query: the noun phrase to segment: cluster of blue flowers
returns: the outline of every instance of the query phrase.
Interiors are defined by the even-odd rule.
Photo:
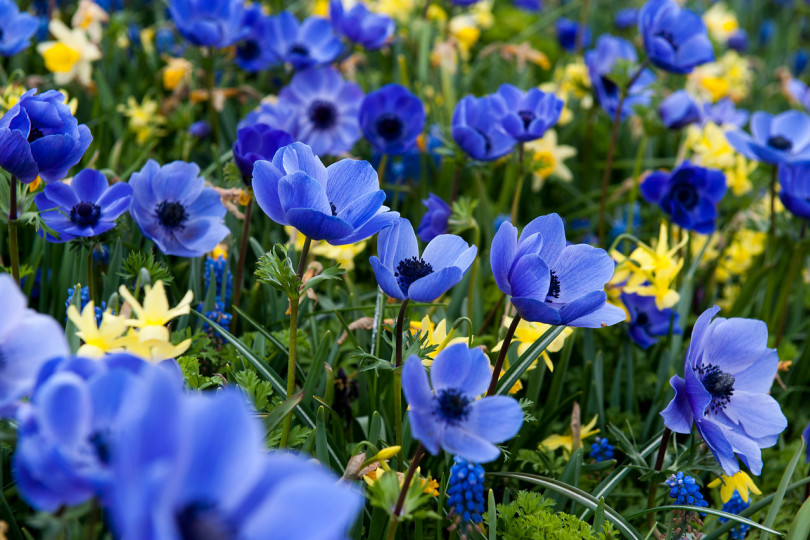
[[[451,468],[447,492],[448,497],[447,504],[453,514],[457,516],[464,522],[476,525],[483,521],[482,514],[484,510],[484,478],[485,472],[481,465],[470,462],[457,456],[454,460],[454,464]]]
[[[729,501],[725,502],[722,507],[723,511],[734,514],[739,514],[750,506],[750,503],[744,501],[738,492],[735,491]],[[734,540],[744,540],[746,537],[751,526],[744,523],[737,523],[729,532],[729,536]],[[719,520],[722,524],[726,522],[730,519],[725,517],[720,517]]]
[[[614,446],[610,444],[607,438],[603,438],[597,437],[594,443],[591,444],[591,449],[588,455],[597,462],[607,461],[614,459]]]
[[[221,255],[215,259],[209,256],[205,258],[203,280],[206,291],[213,287],[215,298],[215,304],[213,309],[205,311],[204,315],[224,328],[229,331],[232,315],[227,312],[231,299],[233,286],[231,273],[228,267],[228,260]],[[203,330],[215,339],[220,339],[218,335],[208,323],[203,323]],[[204,303],[198,304],[198,310],[202,311]]]
[[[707,507],[708,503],[704,498],[694,477],[685,475],[680,471],[671,476],[665,483],[670,487],[669,496],[675,500],[675,504],[702,507]]]
[[[78,308],[80,312],[90,302],[89,294],[89,286],[80,287],[80,296],[79,298],[80,304]],[[103,314],[106,309],[106,302],[102,301],[100,306],[95,306],[94,309],[96,320],[96,324],[100,326]],[[76,287],[70,287],[67,291],[68,295],[65,304],[65,310],[67,310],[71,304],[73,304],[76,292]],[[65,320],[67,321],[67,316]]]

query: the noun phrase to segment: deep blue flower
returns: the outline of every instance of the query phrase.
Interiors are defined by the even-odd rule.
[[[3,300],[3,308],[0,312],[0,377],[0,418],[7,418],[14,414],[19,400],[30,395],[40,368],[50,359],[68,354],[69,350],[63,329],[56,320],[27,308],[27,300],[9,274],[0,274],[0,296]]]
[[[761,46],[767,46],[770,42],[772,38],[776,31],[776,23],[771,19],[767,19],[761,23],[759,30],[758,36]]]
[[[779,181],[781,188],[779,195],[780,199],[788,210],[795,215],[806,219],[810,219],[810,161],[804,161],[791,164],[780,163],[778,173]]]
[[[246,36],[237,44],[235,58],[237,64],[243,69],[250,72],[257,72],[267,69],[277,63],[278,59],[268,40],[269,32],[270,18],[264,14],[261,4],[253,4],[244,11],[243,26],[249,30]]]
[[[534,12],[542,10],[542,4],[541,0],[513,0],[514,6],[521,9]]]
[[[230,303],[232,291],[232,275],[228,267],[228,262],[226,258],[220,255],[216,260],[210,256],[205,258],[203,280],[206,292],[213,284],[216,300],[225,304]]]
[[[621,300],[628,310],[630,315],[628,333],[635,343],[645,350],[657,342],[659,337],[668,335],[671,325],[673,333],[678,334],[683,333],[679,323],[679,314],[671,308],[659,310],[656,305],[654,296],[644,296],[633,293],[622,293]]]
[[[799,76],[804,71],[808,64],[809,58],[807,49],[797,49],[793,55],[791,66],[792,71],[794,76]]]
[[[689,125],[702,123],[702,110],[700,106],[691,96],[686,90],[677,90],[665,98],[659,106],[658,111],[660,117],[664,125],[670,129],[680,129]]]
[[[564,102],[551,93],[545,93],[536,88],[532,88],[525,92],[510,84],[502,84],[491,99],[502,125],[508,134],[518,141],[526,142],[541,138],[547,130],[556,125],[564,106]]]
[[[438,236],[449,232],[448,227],[448,221],[452,212],[450,207],[444,200],[432,193],[429,193],[429,197],[421,202],[428,208],[417,229],[418,238],[424,242],[429,242]]]
[[[703,108],[703,115],[704,121],[709,121],[721,126],[734,126],[740,128],[748,122],[749,112],[741,109],[736,109],[734,102],[729,98],[725,98],[713,104],[709,103],[704,103]]]
[[[635,26],[637,22],[639,10],[636,8],[625,8],[616,12],[614,19],[614,24],[617,29],[624,30]]]
[[[277,15],[270,17],[270,21],[267,27],[265,39],[276,57],[277,61],[291,64],[295,70],[302,70],[309,67],[329,64],[336,59],[343,49],[343,45],[335,34],[329,21],[320,17],[310,17],[301,22],[291,13],[286,10]]]
[[[417,240],[412,225],[407,219],[398,218],[393,225],[382,230],[378,237],[378,256],[370,256],[370,262],[379,285],[388,296],[402,300],[408,299],[420,302],[431,302],[435,300],[460,281],[472,263],[477,253],[477,247],[468,245],[461,237],[447,234],[437,236],[429,242],[420,256]]]
[[[673,172],[655,171],[648,175],[640,185],[640,192],[647,201],[659,205],[671,218],[674,223],[686,229],[705,234],[714,233],[717,214],[717,206],[726,192],[726,180],[723,171],[691,165],[690,160],[685,160]]]
[[[397,84],[388,84],[377,90],[372,92],[365,96],[359,110],[359,123],[365,136],[377,152],[384,154],[402,154],[415,146],[418,137],[424,130],[426,117],[423,103],[419,98],[404,86]]]
[[[431,454],[437,455],[441,449],[475,463],[484,463],[499,458],[500,450],[495,444],[508,440],[517,434],[523,422],[523,412],[515,398],[504,396],[490,396],[478,399],[488,388],[492,375],[490,362],[480,348],[468,348],[466,344],[456,344],[443,349],[434,359],[431,368],[429,381],[425,368],[417,356],[411,356],[404,365],[402,376],[402,388],[409,406],[408,414],[413,438],[419,440]]]
[[[176,35],[172,28],[168,27],[163,27],[156,30],[154,39],[156,51],[161,54],[167,53],[173,56],[179,56],[183,45],[176,44]]]
[[[807,428],[803,431],[802,435],[806,448],[806,463],[810,463],[810,424],[808,424]]]
[[[566,51],[571,52],[575,51],[577,43],[577,37],[580,26],[578,22],[561,16],[555,23],[555,27],[557,40],[561,48]],[[582,47],[586,47],[590,46],[592,37],[590,28],[586,25],[582,40]]]
[[[243,0],[169,0],[169,13],[180,34],[191,43],[198,46],[221,48],[231,46],[246,36],[249,29],[243,25],[244,11]]]
[[[0,55],[7,57],[13,56],[30,46],[30,40],[39,27],[39,22],[36,17],[25,12],[20,13],[17,5],[14,0],[0,0]]]
[[[343,159],[326,168],[308,145],[297,142],[278,150],[272,161],[258,160],[254,166],[253,187],[257,202],[262,210],[276,223],[293,226],[306,236],[315,240],[324,240],[334,245],[355,243],[374,234],[397,218],[399,214],[389,211],[383,204],[386,195],[379,187],[377,173],[367,161]]]
[[[800,111],[790,110],[774,116],[768,113],[757,111],[752,114],[750,123],[751,135],[739,130],[730,131],[726,135],[729,142],[738,151],[747,158],[772,164],[806,160],[810,159],[810,116]]]
[[[369,50],[376,50],[387,44],[393,36],[395,29],[395,22],[391,17],[385,14],[372,12],[361,2],[356,3],[348,12],[345,11],[341,0],[329,0],[329,17],[336,32],[341,35]]]
[[[223,223],[226,210],[216,190],[205,186],[205,181],[201,176],[197,164],[178,161],[162,166],[150,159],[142,169],[132,175],[129,182],[134,192],[130,213],[145,236],[152,240],[164,254],[186,257],[198,257],[210,251],[231,232]]]
[[[104,501],[112,527],[118,537],[146,540],[216,539],[231,538],[254,540],[265,538],[342,540],[362,506],[363,496],[322,467],[294,454],[266,452],[264,427],[249,407],[245,395],[234,387],[208,394],[184,394],[164,370],[153,368],[144,372],[142,385],[135,386],[127,398],[129,414],[121,419],[111,458],[112,483]]]
[[[31,183],[38,175],[47,183],[63,179],[70,168],[79,162],[92,141],[90,130],[83,124],[79,125],[69,108],[64,102],[66,98],[62,93],[52,90],[36,95],[36,89],[31,89],[25,93],[15,105],[8,110],[0,120],[0,166],[24,183]]]
[[[208,138],[211,134],[211,128],[209,123],[205,120],[202,120],[195,122],[190,126],[189,125],[188,134],[197,139],[204,139]]]
[[[79,300],[77,308],[80,313],[90,301],[89,294],[89,286],[85,286],[79,288]],[[67,314],[70,305],[74,304],[74,300],[76,292],[76,287],[69,287],[67,290],[67,297],[65,303],[65,323],[67,324],[68,319]],[[100,325],[103,318],[103,314],[106,309],[106,302],[102,301],[100,305],[96,305],[94,308],[96,322],[96,326]]]
[[[462,150],[475,159],[483,161],[491,161],[499,158],[511,152],[516,142],[514,138],[502,127],[498,113],[502,108],[492,100],[498,99],[492,96],[479,98],[469,95],[461,99],[456,106],[452,118],[452,137]]]
[[[454,456],[454,464],[451,468],[447,492],[448,497],[447,504],[450,509],[450,513],[456,516],[466,523],[478,524],[483,521],[482,514],[484,510],[484,484],[485,472],[483,467],[476,463],[470,462],[459,456]]]
[[[356,83],[345,81],[334,68],[313,68],[296,74],[289,85],[281,90],[277,107],[280,114],[289,118],[280,124],[265,122],[274,127],[287,131],[298,141],[308,144],[316,155],[335,155],[350,151],[361,135],[358,119],[359,110],[363,97],[363,91]]]
[[[746,31],[742,29],[738,29],[737,31],[728,38],[726,44],[729,49],[742,53],[746,52],[749,44],[748,40],[748,36]]]
[[[612,78],[612,72],[618,60],[625,60],[635,64],[638,60],[635,49],[631,43],[624,39],[605,34],[598,38],[595,49],[587,51],[584,56],[585,62],[600,105],[613,118],[619,105],[620,89]],[[632,114],[633,108],[638,105],[647,106],[653,93],[648,87],[655,81],[655,75],[648,69],[644,69],[631,86],[623,103],[621,113],[622,120]]]
[[[588,455],[597,462],[600,462],[614,459],[614,446],[610,444],[607,438],[603,438],[597,437],[594,443],[591,444],[591,449]]]
[[[762,467],[761,448],[774,446],[788,423],[777,401],[768,394],[777,371],[778,359],[776,350],[767,347],[768,337],[767,325],[760,320],[737,318],[711,320],[720,309],[714,306],[701,314],[694,327],[684,366],[685,378],[674,376],[669,381],[675,391],[675,397],[661,414],[667,427],[677,433],[690,433],[694,424],[726,475],[731,476],[740,470],[735,454],[739,456],[753,474],[760,475]]]
[[[675,504],[702,507],[707,507],[708,503],[703,497],[699,486],[692,476],[686,476],[680,470],[677,474],[673,474],[665,483],[670,487],[670,491],[669,496],[675,500]]]
[[[109,185],[106,178],[101,172],[91,169],[84,169],[75,176],[70,184],[56,182],[46,185],[44,190],[34,198],[44,224],[59,234],[58,239],[47,233],[47,240],[53,242],[65,242],[76,237],[90,237],[97,236],[112,229],[121,215],[129,209],[133,191],[128,184],[121,182]]]
[[[279,148],[286,146],[294,142],[293,137],[285,131],[272,128],[265,124],[258,124],[241,128],[237,131],[237,138],[232,147],[234,160],[242,176],[243,180],[248,186],[252,186],[253,169],[254,163],[259,160],[272,160]]]
[[[693,11],[682,8],[673,0],[649,0],[641,9],[639,13],[638,26],[649,60],[658,67],[670,72],[684,74],[690,73],[697,66],[714,60],[714,53],[712,44],[708,37],[706,27],[701,17]]]
[[[490,255],[491,268],[500,291],[512,296],[511,300],[521,317],[528,321],[557,325],[596,328],[625,321],[626,315],[623,310],[606,302],[605,285],[613,276],[615,265],[610,256],[602,249],[583,244],[567,245],[563,220],[555,213],[533,219],[523,230],[518,239],[518,229],[508,222],[501,225],[493,239]]]
[[[722,505],[722,510],[729,513],[735,514],[739,514],[750,506],[750,503],[744,501],[738,492],[735,491],[730,499]],[[745,539],[750,528],[750,526],[744,523],[737,522],[733,528],[729,532],[730,538],[734,540],[743,540]],[[723,517],[719,517],[718,520],[722,523],[729,521],[729,518]]]

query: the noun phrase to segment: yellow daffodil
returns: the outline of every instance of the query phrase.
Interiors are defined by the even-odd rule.
[[[687,79],[687,90],[705,100],[715,102],[729,96],[734,102],[739,102],[748,96],[753,76],[749,61],[734,51],[727,51],[722,57],[715,62],[698,66]]]
[[[535,167],[532,187],[533,191],[539,191],[546,179],[553,175],[563,181],[570,182],[573,176],[570,170],[565,164],[565,160],[576,155],[577,151],[574,147],[565,145],[558,145],[556,130],[548,130],[542,138],[525,144],[525,149],[527,156],[533,158]]]
[[[76,80],[88,87],[92,81],[92,68],[91,63],[101,58],[101,52],[98,47],[89,40],[86,32],[82,29],[70,29],[58,19],[54,18],[49,22],[49,31],[55,37],[57,41],[47,41],[39,44],[36,49],[44,58],[46,68],[54,74],[54,79],[57,84],[62,85]]]
[[[221,258],[227,260],[228,254],[228,246],[224,243],[219,243],[210,254],[211,257],[216,260]]]
[[[159,133],[159,126],[165,122],[165,118],[158,113],[158,103],[154,100],[148,98],[144,98],[143,102],[139,104],[135,98],[130,96],[127,101],[127,106],[119,105],[118,111],[122,113],[129,118],[128,128],[136,134],[136,139],[139,144],[143,144],[151,138]]]
[[[720,486],[720,492],[721,500],[725,503],[729,501],[733,496],[735,491],[739,493],[744,502],[749,503],[749,491],[758,495],[762,493],[748,474],[743,471],[740,471],[732,476],[721,475],[721,477],[713,480],[708,485],[709,488],[714,488]]]
[[[109,19],[107,12],[92,0],[80,0],[79,4],[71,22],[74,29],[80,29],[85,31],[93,43],[100,43],[102,35],[102,23],[107,23]]]
[[[723,252],[717,263],[716,274],[718,281],[725,282],[736,276],[744,276],[753,263],[755,258],[764,252],[767,239],[767,233],[750,230],[742,230],[734,234],[731,242]]]
[[[447,320],[443,319],[436,326],[430,319],[428,315],[426,315],[420,322],[410,321],[410,330],[413,335],[427,336],[426,345],[433,346],[437,348],[428,354],[429,359],[423,359],[422,363],[427,366],[432,365],[432,359],[442,350],[451,345],[459,343],[468,343],[468,337],[453,337],[455,333],[455,328],[451,328],[449,332],[447,330]]]
[[[191,339],[187,339],[176,345],[169,341],[168,331],[165,327],[148,327],[146,331],[142,328],[139,332],[131,328],[123,339],[127,351],[148,361],[157,362],[172,358],[176,358],[184,353],[190,347]],[[161,332],[152,332],[148,330],[150,328],[156,329],[161,328],[165,329],[165,335]]]
[[[426,478],[419,476],[420,470],[421,469],[417,468],[414,480],[418,480],[423,488],[423,492],[435,496],[439,496],[439,491],[438,490],[439,486],[438,482],[430,477]],[[381,467],[370,471],[363,475],[363,480],[369,485],[371,485],[378,480],[390,470]],[[398,481],[401,487],[404,483],[405,474],[402,472],[397,472]]]
[[[354,257],[364,251],[367,245],[366,240],[352,244],[334,246],[326,242],[319,242],[310,249],[314,255],[323,257],[335,261],[346,271],[351,271],[355,268]]]
[[[166,66],[163,70],[163,74],[162,78],[164,89],[171,91],[181,86],[189,83],[191,75],[194,66],[187,60],[183,58],[169,58]]]
[[[729,10],[724,2],[718,2],[705,11],[702,18],[708,30],[710,37],[717,42],[724,45],[730,36],[738,30],[739,26],[736,16],[733,11]]]
[[[462,56],[466,56],[469,50],[478,40],[481,34],[481,30],[478,25],[475,17],[468,13],[466,13],[452,18],[449,23],[448,28],[451,36],[458,42]]]
[[[737,153],[726,137],[726,130],[714,123],[709,122],[703,127],[690,126],[687,130],[684,145],[686,151],[692,153],[691,160],[696,164],[707,168],[728,169],[734,167]]]
[[[126,318],[114,315],[110,311],[103,312],[101,324],[97,326],[94,302],[90,301],[85,306],[80,314],[76,306],[70,305],[67,312],[68,319],[77,327],[76,335],[85,343],[77,350],[78,355],[90,358],[100,358],[109,353],[123,351],[126,341],[121,337],[127,329]]]
[[[552,325],[536,322],[530,322],[525,320],[521,320],[518,325],[514,335],[513,342],[520,343],[517,350],[518,356],[522,355],[552,327]],[[546,350],[542,351],[538,359],[542,358],[549,370],[553,372],[554,367],[548,352],[559,352],[562,348],[566,338],[573,333],[573,328],[569,327],[565,327],[562,332],[550,343]],[[504,317],[504,326],[510,327],[514,318]],[[492,350],[495,352],[500,351],[504,341],[500,341]],[[528,369],[533,369],[537,366],[535,360]]]
[[[409,21],[414,10],[417,4],[417,0],[377,0],[373,5],[372,11],[387,14],[400,21]]]
[[[169,330],[165,326],[168,322],[177,317],[190,313],[190,307],[194,292],[189,291],[175,308],[170,308],[162,281],[157,281],[153,287],[146,285],[143,305],[139,303],[125,286],[120,286],[119,293],[130,306],[137,318],[128,320],[127,325],[139,329],[140,342],[158,341],[169,342]]]
[[[156,32],[155,27],[146,27],[140,31],[139,35],[140,43],[144,50],[147,55],[152,55],[154,52],[154,39]]]
[[[553,451],[559,448],[564,448],[568,453],[572,452],[574,440],[571,433],[567,433],[563,435],[554,434],[548,437],[539,444],[550,451]],[[585,426],[581,428],[580,438],[580,442],[600,432],[599,429],[595,427],[597,422],[598,416],[594,416],[592,420]]]
[[[0,94],[0,112],[5,112],[17,104],[21,96],[25,93],[26,89],[23,85],[13,82],[4,88]]]

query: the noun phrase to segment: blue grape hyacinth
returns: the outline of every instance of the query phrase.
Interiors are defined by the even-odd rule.
[[[476,463],[470,462],[459,456],[455,456],[453,465],[451,469],[447,492],[448,498],[447,503],[451,513],[459,517],[463,522],[478,524],[483,521],[482,514],[485,508],[484,489],[484,482],[485,472],[483,467]]]
[[[588,455],[597,462],[600,462],[614,459],[614,446],[610,444],[607,438],[603,438],[597,437],[594,443],[591,444],[591,449]]]
[[[722,510],[729,513],[735,514],[739,514],[750,506],[750,503],[745,502],[737,491],[735,491],[730,499],[722,505]],[[729,532],[729,537],[733,540],[744,540],[746,537],[750,529],[750,525],[738,522]],[[718,522],[725,523],[730,519],[725,517],[719,517]]]
[[[669,496],[675,500],[675,504],[702,507],[707,507],[708,503],[704,498],[694,477],[684,475],[684,473],[679,471],[678,473],[674,474],[665,482],[670,488]]]

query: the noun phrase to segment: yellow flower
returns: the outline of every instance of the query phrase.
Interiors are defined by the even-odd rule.
[[[409,21],[418,1],[414,0],[377,0],[373,7],[372,11],[387,14],[400,21]]]
[[[149,55],[154,54],[154,38],[157,30],[153,27],[148,27],[141,30],[139,35],[140,41],[145,53]]]
[[[532,189],[538,192],[546,179],[553,175],[563,181],[570,182],[573,176],[570,170],[565,164],[565,160],[576,155],[576,149],[570,146],[557,144],[557,135],[555,130],[548,130],[541,139],[529,142],[525,144],[526,155],[534,160],[535,166]]]
[[[709,122],[702,128],[694,126],[688,128],[684,144],[686,150],[692,153],[692,161],[701,166],[710,168],[727,169],[734,167],[736,152],[726,138],[726,131],[716,124]]]
[[[129,118],[129,129],[136,134],[136,139],[139,144],[143,144],[158,133],[159,126],[165,122],[165,118],[158,113],[158,103],[154,100],[145,97],[143,101],[140,105],[135,98],[130,96],[127,101],[127,106],[119,105],[117,109]]]
[[[757,167],[757,161],[748,161],[744,156],[737,154],[735,158],[735,163],[734,167],[724,170],[726,176],[727,184],[734,195],[739,196],[747,194],[752,190],[753,186],[749,178],[751,174]]]
[[[739,27],[737,19],[734,13],[730,11],[724,2],[719,2],[704,12],[703,16],[703,20],[706,25],[711,38],[720,43],[725,44],[729,37],[735,33]]]
[[[738,102],[748,96],[752,80],[752,74],[749,61],[732,50],[728,51],[717,61],[699,66],[687,77],[687,90],[699,96],[703,99],[715,102],[725,97],[730,97],[733,101]]]
[[[228,254],[228,246],[224,243],[219,243],[209,255],[215,260],[221,258],[227,260]]]
[[[427,336],[426,345],[431,346],[436,346],[436,349],[428,354],[428,359],[421,360],[424,365],[429,366],[432,364],[432,360],[440,351],[453,344],[469,342],[467,337],[459,337],[453,338],[456,328],[451,328],[448,334],[446,318],[442,320],[436,325],[431,321],[428,315],[426,315],[420,322],[410,321],[410,332],[415,335]]]
[[[101,40],[102,34],[102,23],[108,22],[109,18],[107,12],[92,0],[80,0],[78,7],[71,21],[71,23],[74,29],[80,29],[86,31],[91,41],[98,44]]]
[[[462,54],[466,54],[469,50],[478,40],[481,34],[481,30],[478,26],[476,18],[468,13],[454,17],[450,20],[448,28],[451,36],[453,36],[459,44]]]
[[[367,245],[366,240],[352,244],[334,246],[325,242],[319,242],[311,247],[311,252],[315,255],[324,257],[333,260],[338,263],[341,267],[347,271],[351,271],[355,268],[354,257],[364,251]]]
[[[326,18],[329,14],[329,0],[315,0],[312,10],[312,15]]]
[[[762,253],[765,249],[765,245],[767,238],[767,233],[756,231],[746,229],[738,231],[733,237],[731,243],[724,251],[717,264],[716,274],[718,281],[724,282],[729,280],[736,276],[743,276],[748,270],[754,262],[754,258]]]
[[[564,435],[559,435],[555,434],[548,437],[541,442],[540,446],[544,447],[550,451],[553,451],[561,447],[565,449],[570,453],[573,448],[573,437],[571,433],[567,433]],[[582,427],[580,435],[580,442],[585,439],[600,432],[599,429],[595,427],[598,416],[594,416],[593,418],[586,426]]]
[[[17,104],[20,98],[26,91],[25,87],[18,83],[14,82],[4,88],[0,96],[0,111],[5,112]]]
[[[119,290],[120,294],[131,307],[137,318],[128,320],[127,325],[132,327],[139,328],[138,335],[140,343],[147,343],[153,341],[169,342],[170,335],[168,330],[165,326],[169,321],[179,316],[189,314],[191,302],[193,298],[193,291],[188,291],[184,297],[176,307],[170,308],[162,281],[157,281],[153,287],[146,285],[143,306],[138,302],[126,287],[122,285]]]
[[[728,502],[733,496],[735,491],[739,493],[744,502],[748,503],[749,499],[749,491],[758,495],[762,493],[748,474],[743,471],[740,471],[732,476],[721,475],[721,477],[712,481],[708,484],[708,488],[721,487],[720,491],[721,499],[724,503]]]
[[[438,482],[430,477],[426,478],[419,476],[420,468],[416,468],[415,480],[419,481],[423,489],[424,493],[434,496],[439,496],[439,491],[438,490],[439,486]],[[386,469],[381,467],[370,471],[363,475],[363,479],[369,486],[378,480],[389,471]],[[404,483],[405,474],[402,472],[397,472],[398,482],[401,487]]]
[[[514,335],[513,341],[519,343],[517,351],[518,355],[522,355],[552,327],[552,325],[536,322],[530,322],[525,320],[521,320],[518,325]],[[573,333],[573,328],[569,327],[565,327],[561,333],[550,343],[546,350],[542,351],[538,359],[542,358],[549,370],[553,372],[554,366],[547,352],[557,352],[561,350],[567,337]],[[504,317],[504,326],[510,327],[514,318]],[[500,351],[504,341],[500,341],[492,350],[495,352]],[[537,366],[535,360],[528,369],[533,369]]]
[[[126,318],[114,315],[108,311],[103,312],[101,324],[97,326],[94,303],[90,301],[85,306],[80,314],[75,305],[70,305],[67,312],[68,319],[77,327],[76,335],[85,343],[76,351],[78,355],[90,358],[101,358],[107,353],[123,351],[126,340],[121,338],[127,327]]]
[[[54,72],[54,79],[57,84],[62,85],[77,79],[84,86],[89,86],[92,80],[92,69],[91,62],[101,59],[101,52],[97,46],[88,40],[87,33],[81,29],[70,29],[58,19],[54,18],[49,22],[49,31],[55,37],[57,41],[48,41],[38,44],[37,51],[43,56],[47,70]]]
[[[127,351],[146,360],[154,362],[159,362],[171,358],[176,358],[184,353],[190,346],[191,342],[190,338],[183,341],[177,345],[172,344],[168,339],[168,335],[166,335],[166,339],[161,339],[165,336],[157,336],[153,333],[142,329],[138,332],[131,328],[124,338],[124,341]],[[168,330],[164,327],[154,327],[157,328],[163,328],[168,334]]]
[[[189,61],[183,58],[169,58],[166,66],[163,70],[163,77],[162,77],[164,89],[171,91],[184,83],[189,82],[193,67]]]

